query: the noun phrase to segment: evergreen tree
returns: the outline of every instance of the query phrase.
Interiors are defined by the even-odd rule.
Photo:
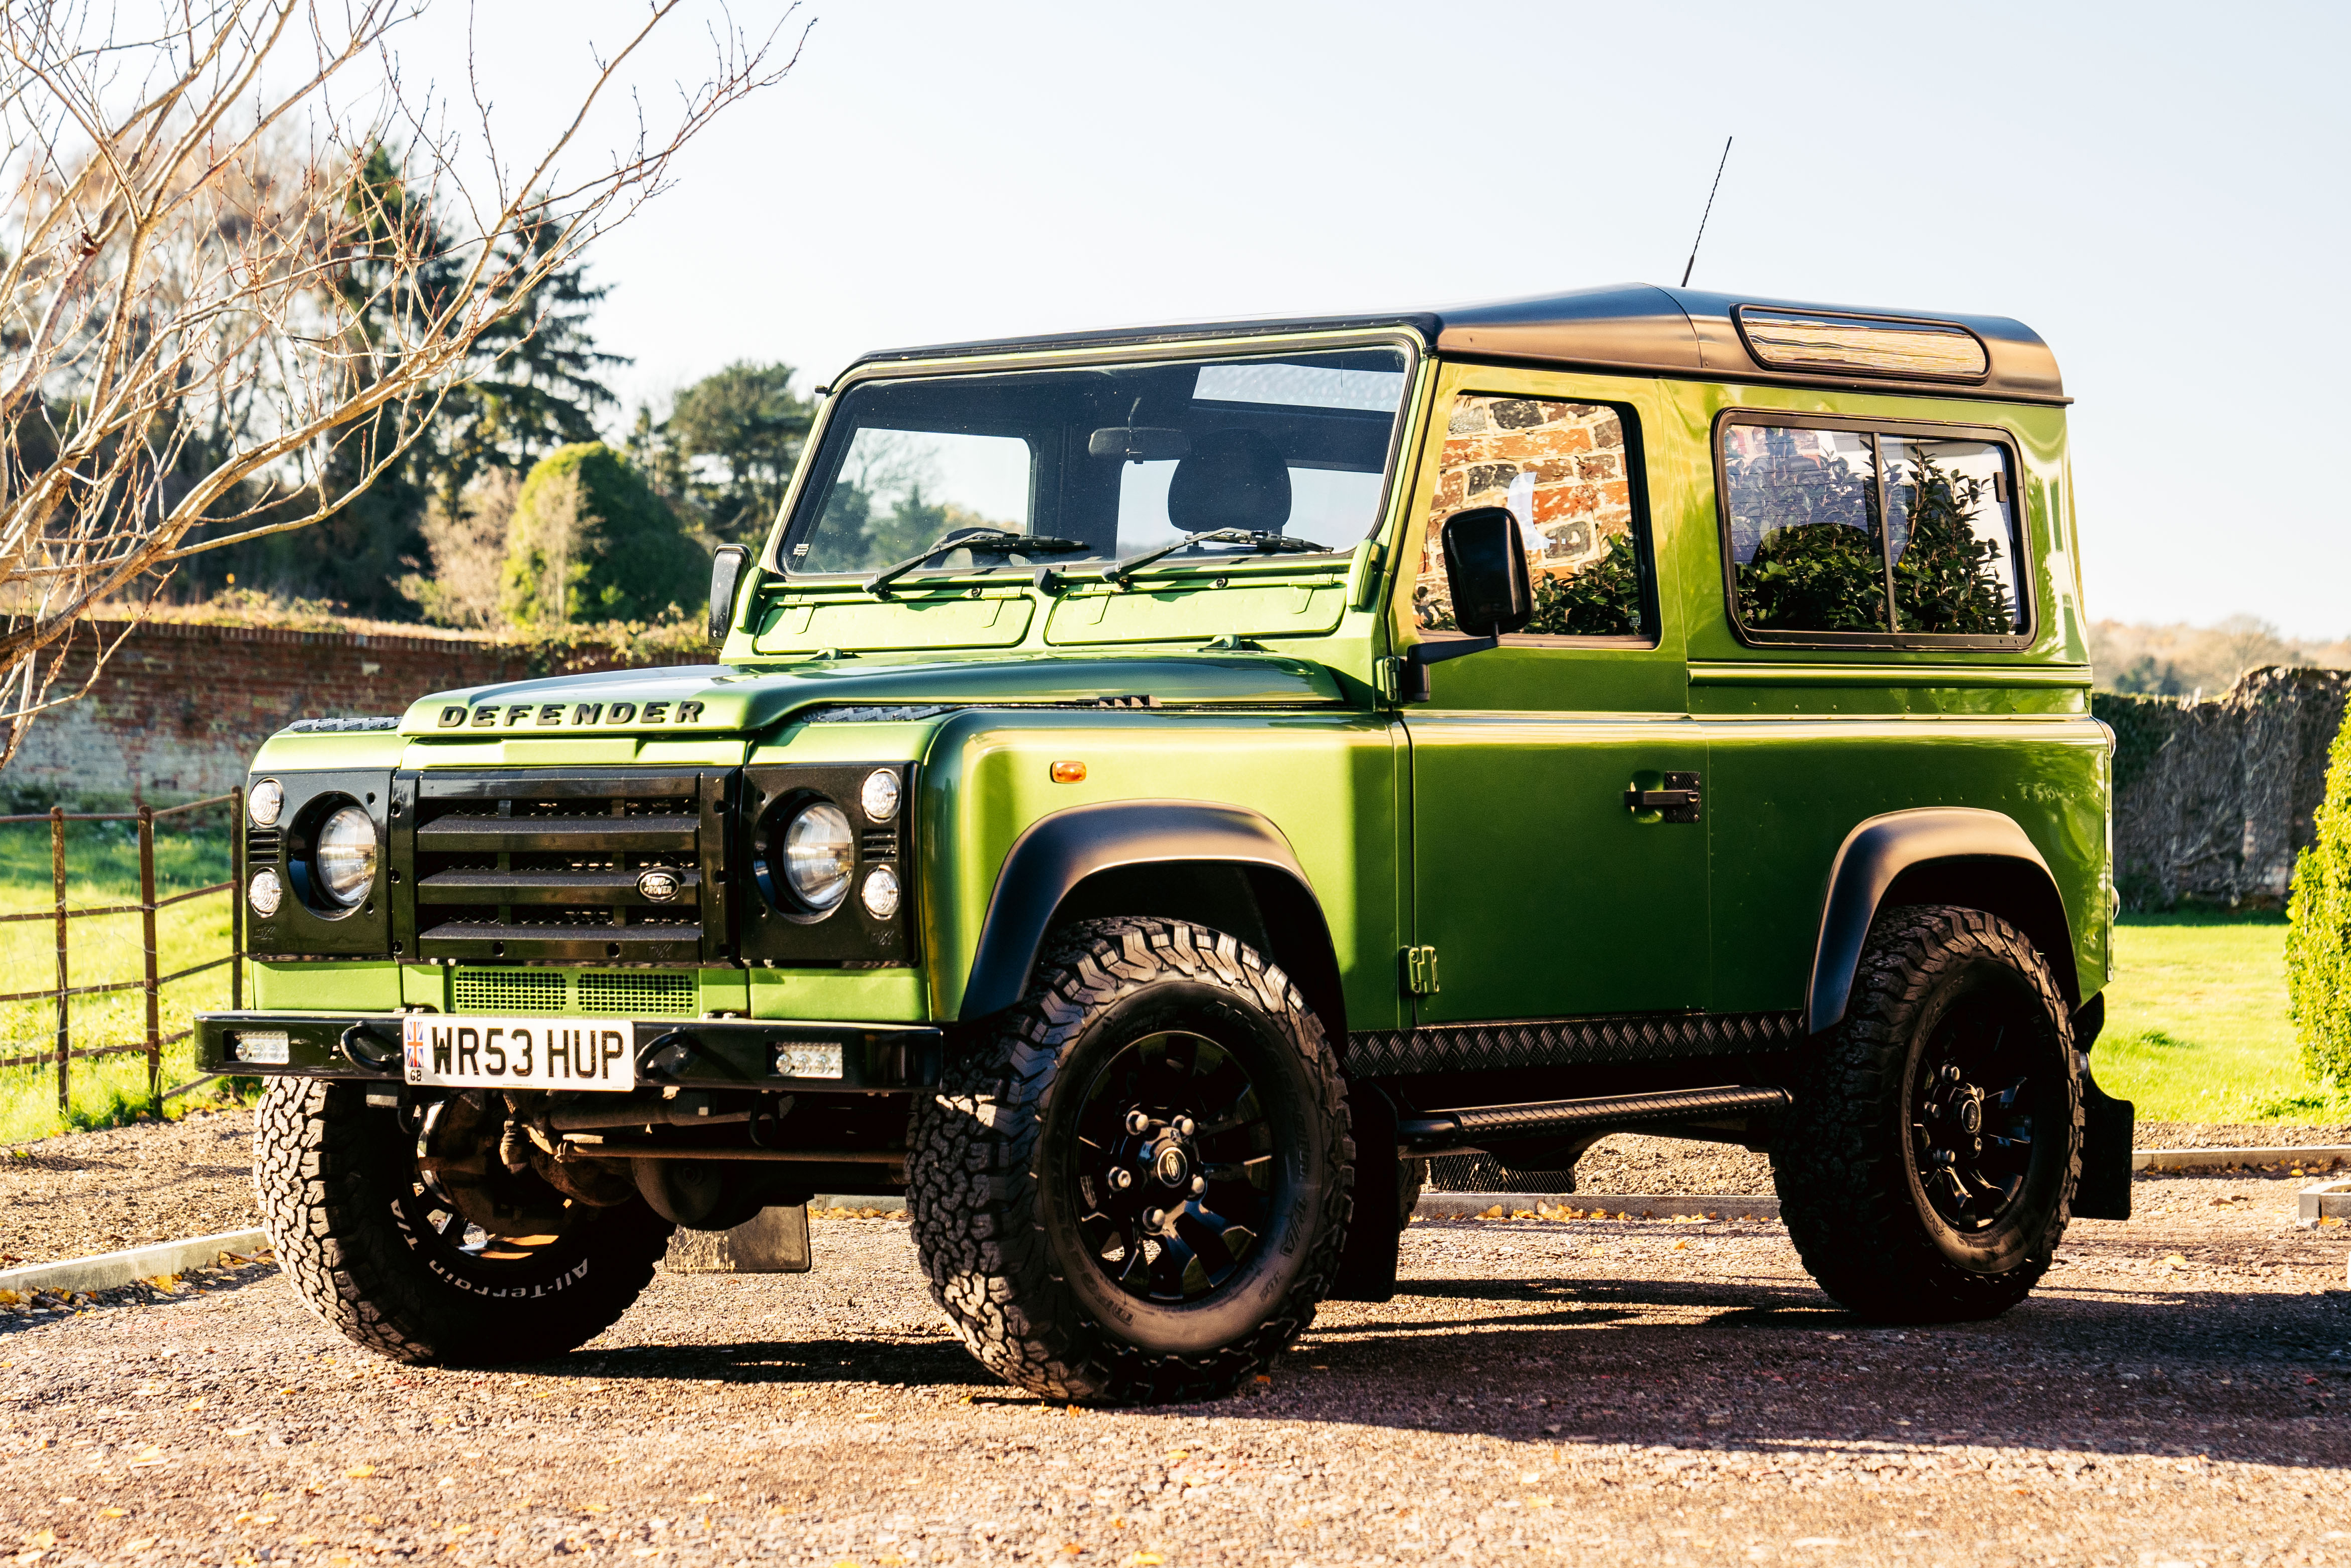
[[[796,372],[789,365],[743,361],[727,366],[679,392],[661,433],[674,469],[665,476],[695,507],[718,539],[758,545],[772,525],[813,420],[813,405],[789,390]]]

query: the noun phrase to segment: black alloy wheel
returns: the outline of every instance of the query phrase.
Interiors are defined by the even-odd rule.
[[[2027,1051],[2001,1007],[1980,996],[1964,1000],[1948,1014],[1927,1043],[1913,1075],[1911,1130],[1917,1174],[1928,1203],[1949,1226],[1962,1234],[1984,1231],[1996,1225],[2023,1191],[2032,1168],[2035,1113],[2042,1099]]]
[[[1173,1030],[1146,1036],[1127,1045],[1096,1071],[1082,1098],[1075,1129],[1081,1152],[1074,1163],[1079,1230],[1104,1273],[1132,1297],[1170,1304],[1198,1301],[1234,1279],[1267,1229],[1274,1134],[1242,1061],[1201,1034]]]
[[[2022,1300],[2052,1264],[2079,1176],[2082,1117],[2068,1009],[2045,957],[2018,928],[1985,911],[1949,905],[1910,905],[1881,911],[1861,958],[1843,1022],[1813,1042],[1794,1104],[1773,1136],[1771,1162],[1789,1236],[1813,1278],[1835,1301],[1868,1319],[1916,1322],[1991,1318]]]
[[[1123,916],[1071,925],[1048,942],[1024,1000],[951,1050],[941,1092],[918,1099],[910,1136],[908,1209],[931,1291],[972,1354],[1006,1380],[1054,1399],[1136,1402],[1218,1397],[1259,1371],[1306,1327],[1335,1278],[1349,1221],[1353,1169],[1345,1084],[1320,1020],[1282,970],[1230,935],[1179,920]]]

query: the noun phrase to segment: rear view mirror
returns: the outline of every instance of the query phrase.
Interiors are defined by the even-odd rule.
[[[1531,591],[1524,548],[1517,518],[1506,507],[1488,507],[1457,512],[1443,524],[1442,547],[1456,625],[1471,637],[1494,637],[1521,630],[1532,614]]]
[[[715,643],[723,643],[731,625],[735,600],[748,559],[748,551],[741,545],[725,545],[716,549],[713,560],[708,611],[709,640]]]
[[[1188,456],[1192,445],[1187,433],[1179,429],[1159,427],[1117,426],[1095,429],[1090,436],[1088,449],[1090,456],[1136,462],[1175,460]]]

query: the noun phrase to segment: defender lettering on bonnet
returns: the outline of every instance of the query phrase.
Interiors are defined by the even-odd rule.
[[[2111,956],[2110,736],[2090,715],[2064,390],[2048,348],[2024,325],[1629,287],[1441,310],[1058,336],[870,355],[831,382],[768,537],[713,551],[706,664],[519,679],[416,695],[401,726],[347,720],[273,737],[253,765],[236,864],[263,1005],[198,1019],[198,1069],[277,1079],[256,1120],[256,1176],[293,1282],[327,1320],[381,1354],[471,1364],[561,1355],[603,1332],[637,1296],[673,1230],[800,1225],[816,1192],[904,1195],[914,1247],[961,1340],[993,1371],[1057,1402],[1217,1398],[1257,1375],[1326,1299],[1387,1301],[1424,1177],[1457,1190],[1492,1172],[1562,1182],[1597,1141],[1625,1131],[1768,1149],[1789,1239],[1828,1295],[1865,1319],[1986,1320],[2033,1290],[2074,1218],[2128,1218],[2132,1112],[2090,1076]],[[261,1035],[298,1042],[282,1061],[235,1049]]]
[[[449,705],[439,708],[437,728],[503,728],[527,727],[538,728],[650,726],[686,726],[700,723],[705,706],[702,701],[690,701],[604,704],[583,702],[569,706],[561,702],[477,706]]]

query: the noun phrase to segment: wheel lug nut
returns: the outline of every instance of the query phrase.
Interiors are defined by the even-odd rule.
[[[1113,1169],[1110,1176],[1111,1183],[1116,1189],[1124,1190],[1133,1186],[1135,1178],[1131,1171],[1122,1167]]]
[[[1165,1210],[1155,1207],[1145,1211],[1143,1217],[1144,1222],[1146,1228],[1156,1229],[1165,1226],[1167,1218]]]
[[[1196,1124],[1192,1118],[1180,1115],[1175,1119],[1173,1125],[1177,1134],[1188,1138],[1196,1132]]]
[[[1151,1120],[1145,1113],[1138,1109],[1131,1111],[1127,1115],[1124,1122],[1125,1130],[1131,1134],[1139,1135],[1148,1131]]]
[[[1196,1196],[1204,1193],[1207,1184],[1205,1176],[1196,1176],[1192,1179],[1190,1184],[1191,1191]]]

